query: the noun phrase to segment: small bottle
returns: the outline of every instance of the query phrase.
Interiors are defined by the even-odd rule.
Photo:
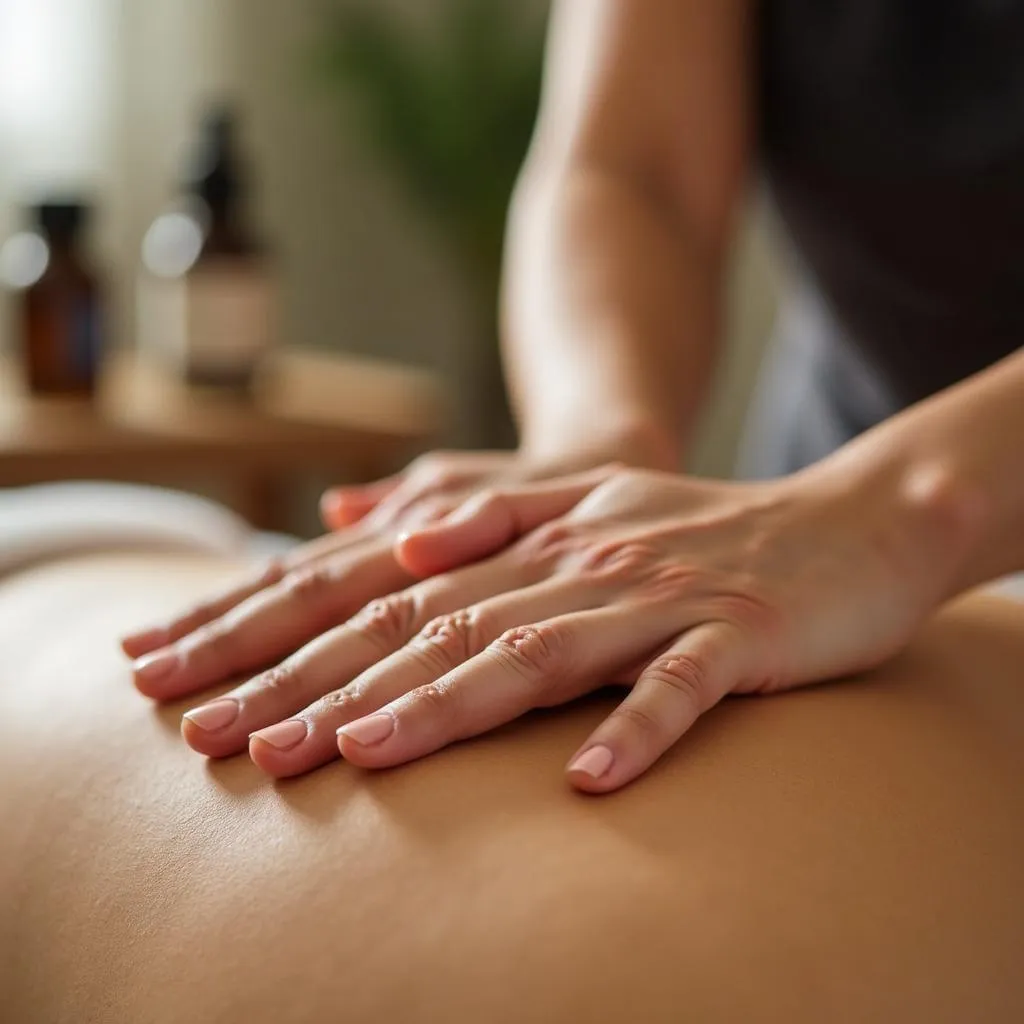
[[[236,143],[233,118],[227,112],[217,112],[205,119],[199,157],[186,182],[184,202],[156,219],[143,243],[143,272],[139,287],[139,335],[142,348],[189,383],[242,391],[249,387],[255,371],[273,340],[276,303],[274,284],[264,249],[248,228],[244,212],[245,178]]]
[[[20,328],[24,371],[29,392],[38,395],[92,398],[95,391],[102,349],[102,289],[81,248],[81,235],[89,210],[83,202],[46,202],[34,208],[35,230],[16,235],[5,244],[1,261],[5,283],[15,291],[15,325]]]

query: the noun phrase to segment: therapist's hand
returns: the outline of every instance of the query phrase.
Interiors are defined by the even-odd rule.
[[[121,641],[125,653],[135,660],[135,683],[144,694],[160,699],[171,699],[273,664],[328,628],[350,617],[370,600],[406,586],[414,579],[394,559],[393,546],[397,533],[439,519],[480,488],[539,478],[562,469],[561,463],[544,464],[513,453],[438,453],[422,456],[397,476],[370,485],[334,489],[323,496],[322,515],[332,533],[297,548],[233,589],[183,613],[171,621],[151,627]]]
[[[542,455],[507,452],[435,452],[415,460],[404,472],[378,483],[335,489],[323,495],[322,517],[334,532],[303,545],[234,588],[174,618],[122,640],[123,650],[133,659],[135,684],[144,695],[168,701],[273,665],[326,630],[349,618],[373,599],[407,587],[414,579],[394,558],[394,542],[400,533],[440,519],[483,487],[507,486],[602,464],[611,456],[641,461],[652,457],[635,438],[624,436],[588,451],[573,449]]]
[[[642,773],[707,710],[728,693],[770,692],[873,666],[900,649],[947,588],[958,534],[929,481],[853,480],[847,472],[811,472],[777,483],[743,485],[694,480],[668,474],[611,469],[480,496],[450,520],[402,540],[396,553],[409,573],[437,574],[369,607],[272,670],[211,705],[232,723],[212,732],[186,722],[185,737],[194,748],[216,757],[248,747],[255,762],[276,776],[300,774],[339,755],[370,769],[397,765],[506,722],[532,708],[556,705],[612,681],[631,686],[622,704],[575,753],[568,771],[574,785],[596,793],[615,789]],[[444,570],[501,549],[501,553],[454,571]]]

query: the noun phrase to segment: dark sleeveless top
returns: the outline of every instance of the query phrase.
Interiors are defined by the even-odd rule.
[[[750,475],[775,475],[807,464],[888,415],[989,365],[1024,344],[1024,0],[764,0],[759,9],[758,94],[761,167],[795,255],[795,282],[778,320],[777,338],[752,415],[745,470]]]

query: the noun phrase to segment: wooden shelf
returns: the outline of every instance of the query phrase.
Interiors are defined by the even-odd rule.
[[[63,479],[110,479],[170,483],[189,473],[211,473],[226,480],[265,480],[295,471],[341,473],[348,479],[368,480],[387,472],[435,438],[443,424],[441,389],[429,374],[366,361],[299,352],[279,354],[262,375],[254,400],[230,397],[214,391],[190,388],[133,354],[113,358],[95,403],[28,396],[12,363],[0,363],[0,487]]]

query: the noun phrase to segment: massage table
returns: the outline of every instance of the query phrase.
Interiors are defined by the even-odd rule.
[[[244,756],[213,763],[187,749],[178,735],[183,703],[158,708],[135,692],[116,638],[230,583],[240,566],[211,554],[97,552],[24,568],[0,581],[0,1016],[4,1024],[247,1024],[419,1022],[899,1022],[1020,1024],[1024,1019],[1024,605],[987,595],[966,597],[941,612],[894,662],[859,677],[779,696],[730,699],[715,709],[641,780],[611,797],[587,797],[571,790],[562,777],[565,761],[619,697],[614,690],[540,714],[398,769],[373,774],[339,762],[296,780],[273,783]]]

